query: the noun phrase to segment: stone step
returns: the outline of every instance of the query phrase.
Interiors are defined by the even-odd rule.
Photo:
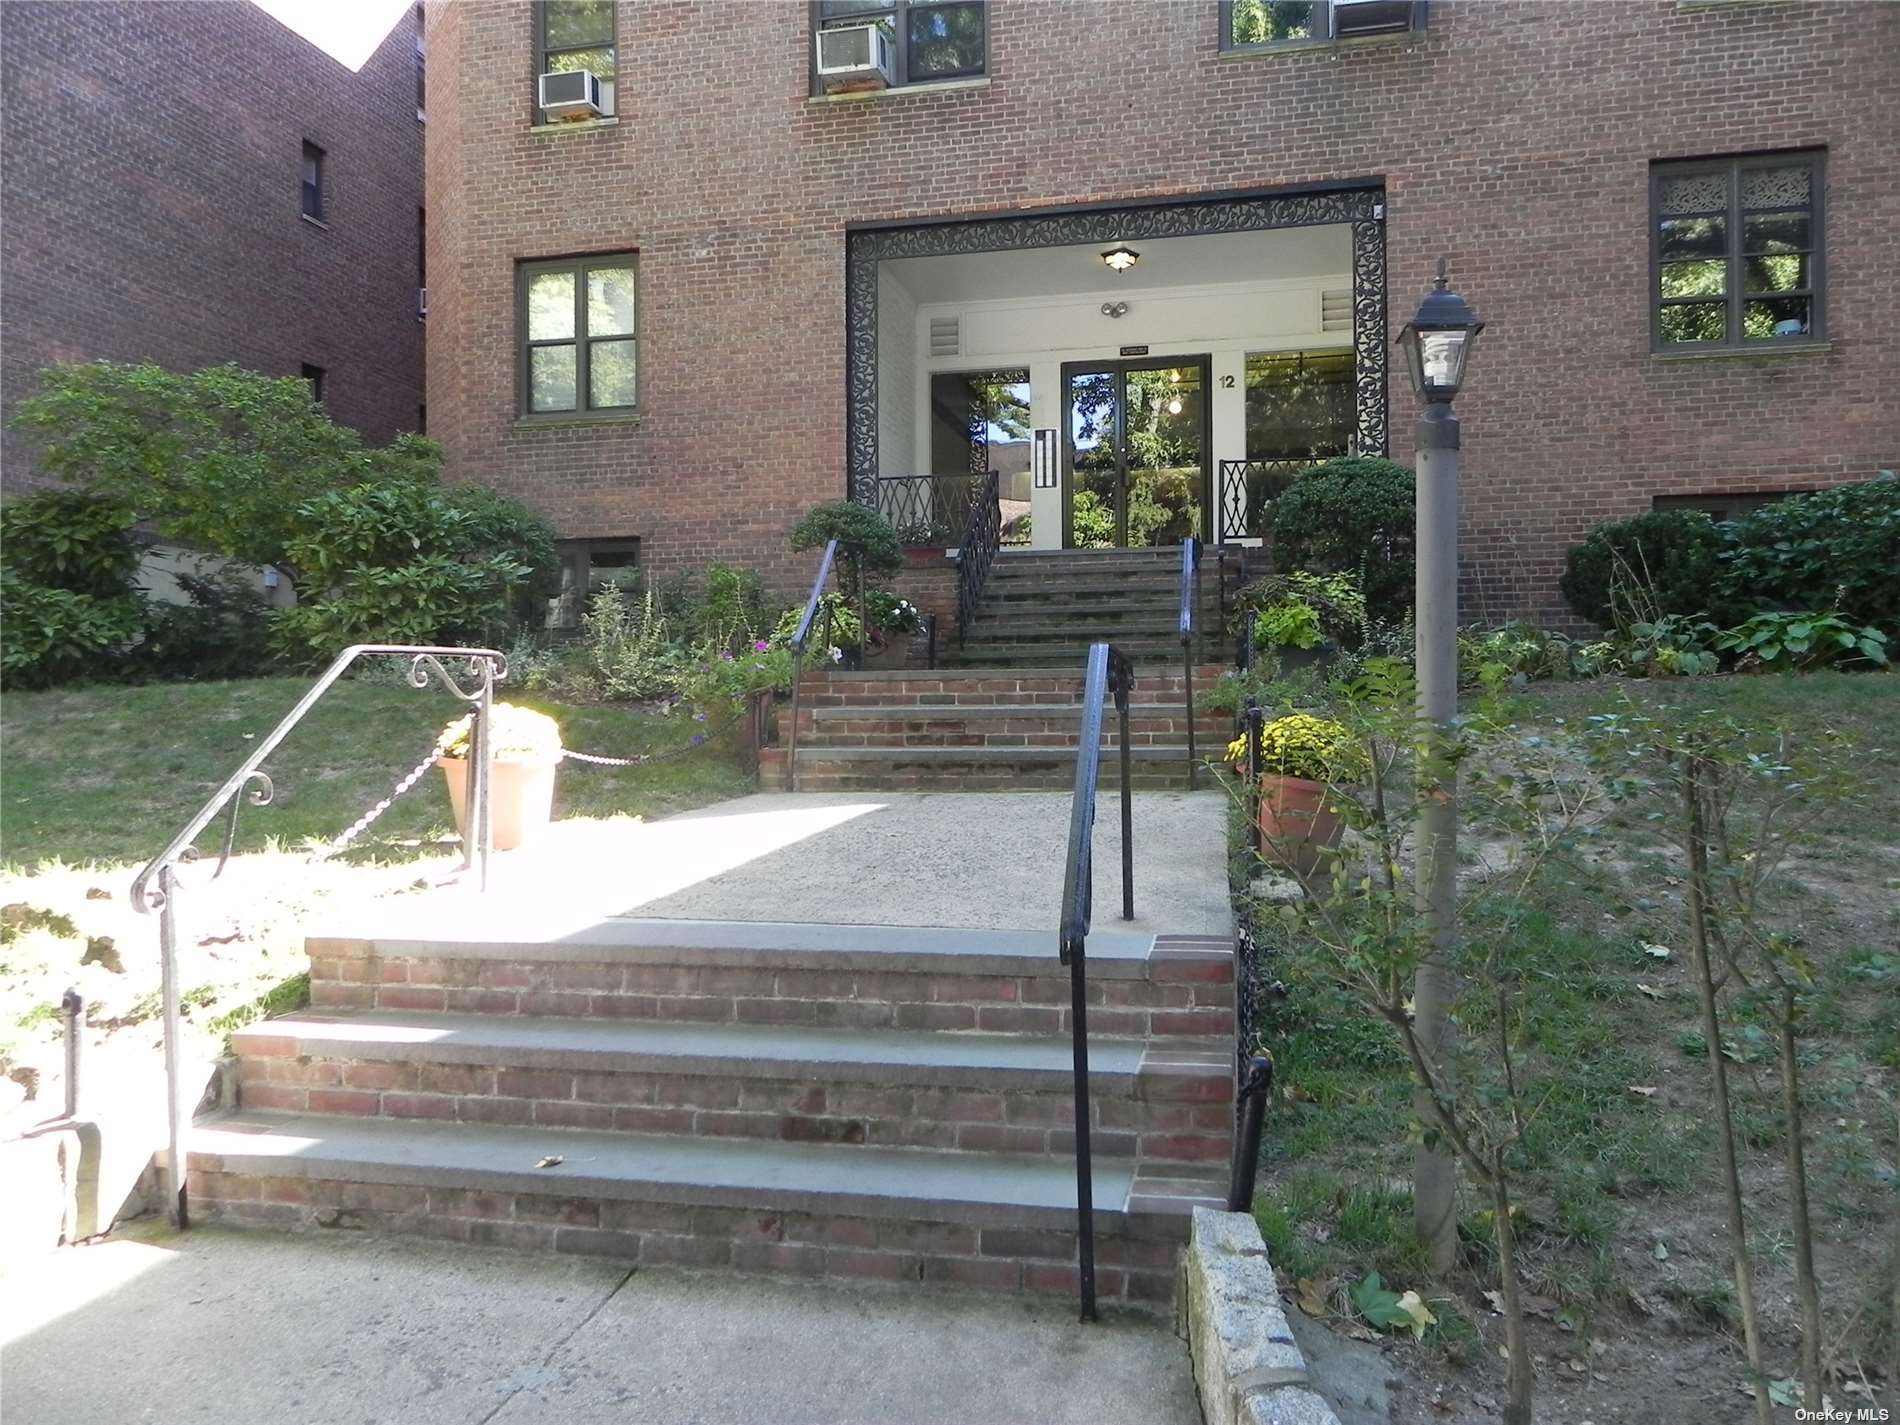
[[[1034,668],[1065,664],[1085,666],[1092,640],[1076,639],[1023,642],[1004,637],[993,639],[972,635],[963,646],[952,645],[938,654],[941,662],[951,671],[981,667],[994,667],[1003,669]],[[1183,652],[1177,636],[1146,636],[1108,640],[1134,663],[1138,677],[1172,665],[1177,678]]]
[[[1074,786],[1076,752],[1073,746],[1017,746],[798,747],[798,784],[801,791],[900,789],[936,789],[969,791],[1062,790]],[[1131,747],[1132,784],[1139,789],[1185,789],[1188,776],[1188,758],[1185,740]],[[1105,752],[1099,765],[1102,785],[1120,785],[1120,754]],[[1212,739],[1200,752],[1203,759],[1219,753]],[[1206,786],[1212,774],[1202,771],[1199,781]]]
[[[1157,641],[1171,641],[1178,652],[1180,644],[1178,625],[1171,613],[1140,620],[1134,619],[1113,609],[1055,617],[1019,615],[974,620],[968,631],[966,647],[989,643],[1053,641],[1080,646],[1085,654],[1088,643],[1105,640],[1120,646]]]
[[[1069,975],[1057,958],[1053,932],[617,918],[555,942],[476,938],[463,931],[450,941],[419,936],[309,937],[312,1009],[481,1014],[868,1029],[935,1030],[1067,1034]],[[1231,1032],[1232,945],[1205,937],[1153,936],[1099,927],[1090,937],[1088,990],[1090,1037],[1214,1036]]]
[[[983,648],[974,641],[961,651],[952,642],[942,655],[960,654],[971,661],[959,668],[806,673],[800,680],[801,707],[918,705],[927,706],[962,706],[992,704],[1077,704],[1085,686],[1085,655],[1056,663],[1044,647],[1021,665],[1006,667],[982,662]],[[1178,640],[1172,643],[1173,659],[1136,667],[1136,694],[1147,703],[1171,702],[1183,695],[1184,682]],[[1203,662],[1194,668],[1196,696],[1215,685],[1227,671],[1224,664]]]
[[[800,713],[799,738],[801,749],[825,747],[1010,746],[1075,747],[1083,714],[1080,705],[1044,704],[993,704],[966,707],[864,706],[814,708]],[[1188,722],[1184,705],[1178,703],[1130,705],[1131,745],[1173,744],[1186,740]],[[1231,736],[1232,715],[1198,712],[1193,724],[1201,741]],[[1110,710],[1102,721],[1106,745],[1119,746],[1120,719]]]
[[[239,1061],[239,1104],[244,1109],[940,1149],[1062,1155],[1074,1153],[1072,1044],[1065,1036],[1017,1034],[960,1034],[375,1012],[344,1016],[298,1014],[239,1030],[231,1040]],[[1102,1039],[1092,1044],[1090,1120],[1101,1156],[1202,1163],[1225,1160],[1231,1132],[1232,1055],[1224,1040],[1170,1042],[1152,1054],[1143,1041]],[[1059,1023],[1054,1006],[1034,1010]]]
[[[198,1124],[188,1137],[189,1201],[194,1218],[289,1229],[314,1226],[397,1232],[486,1245],[600,1256],[645,1265],[716,1267],[1074,1295],[1076,1280],[1074,1164],[1055,1158],[426,1122],[244,1111]],[[1102,1300],[1166,1307],[1173,1298],[1180,1249],[1193,1205],[1217,1205],[1225,1188],[1210,1172],[1136,1170],[1127,1160],[1099,1159],[1094,1174],[1097,1287]]]

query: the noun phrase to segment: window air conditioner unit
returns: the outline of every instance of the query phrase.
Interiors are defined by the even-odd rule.
[[[819,30],[815,36],[817,73],[826,92],[834,93],[888,88],[894,81],[893,40],[883,24],[866,24]]]
[[[543,74],[539,77],[538,95],[540,108],[550,121],[569,121],[593,118],[602,115],[599,80],[590,72],[583,69]]]
[[[1345,38],[1377,34],[1401,32],[1414,28],[1416,8],[1412,0],[1336,0],[1332,7],[1334,38]]]

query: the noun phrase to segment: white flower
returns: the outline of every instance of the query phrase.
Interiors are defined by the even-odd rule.
[[[842,661],[843,655],[842,649],[837,646],[831,646],[828,651],[831,661],[838,663]]]

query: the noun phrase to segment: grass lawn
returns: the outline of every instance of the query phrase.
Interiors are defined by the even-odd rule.
[[[127,1076],[148,1075],[158,1032],[156,921],[133,912],[125,895],[138,866],[158,852],[310,686],[305,678],[268,678],[225,683],[106,686],[7,695],[0,703],[0,736],[5,758],[0,814],[0,1090],[18,1096],[6,1074],[42,1075],[40,1099],[23,1107],[0,1097],[0,1122],[12,1108],[37,1118],[59,1060],[58,1001],[68,985],[81,989],[93,1027],[87,1081],[111,1077],[116,1059]],[[209,1048],[246,1019],[298,1006],[304,994],[303,926],[327,907],[363,896],[405,895],[445,873],[459,859],[443,776],[433,769],[338,858],[316,863],[310,857],[382,798],[422,757],[461,705],[440,688],[420,690],[374,676],[337,685],[265,764],[276,793],[269,806],[243,808],[232,864],[214,887],[208,882],[225,828],[222,816],[198,838],[205,859],[182,868],[180,975],[189,1028]],[[606,756],[654,755],[666,759],[626,770],[566,763],[556,783],[556,818],[653,817],[751,791],[727,735],[692,744],[704,725],[623,705],[571,706],[533,695],[505,696],[557,718],[566,746]]]
[[[1740,1419],[1747,1413],[1718,1179],[1703,1043],[1687,948],[1678,853],[1638,814],[1618,811],[1589,851],[1554,865],[1522,927],[1538,970],[1512,1011],[1522,1019],[1520,1074],[1537,1109],[1517,1155],[1522,1267],[1533,1295],[1541,1418],[1648,1419],[1666,1396],[1671,1419]],[[1538,685],[1524,696],[1525,721],[1550,727],[1614,708],[1625,690],[1647,701],[1715,706],[1755,726],[1831,727],[1851,737],[1869,794],[1863,806],[1814,829],[1773,888],[1780,919],[1800,936],[1817,972],[1801,1046],[1807,1116],[1808,1170],[1831,1358],[1843,1381],[1888,1359],[1900,1235],[1900,823],[1892,814],[1900,771],[1900,676],[1826,674]],[[1431,1282],[1411,1226],[1410,1082],[1394,1035],[1331,982],[1323,952],[1274,930],[1271,970],[1293,993],[1268,1011],[1266,1038],[1276,1057],[1280,1092],[1269,1108],[1258,1215],[1275,1263],[1302,1300],[1329,1301],[1335,1329],[1351,1329],[1344,1288],[1377,1269],[1392,1290],[1421,1289],[1442,1321],[1421,1350],[1404,1347],[1411,1367],[1464,1402],[1501,1398],[1500,1326],[1483,1295],[1495,1282],[1485,1201],[1468,1191],[1461,1231],[1467,1262],[1452,1282]],[[1793,1375],[1796,1349],[1782,1123],[1772,1028],[1756,995],[1730,990],[1724,1014],[1758,1281],[1775,1374]],[[1477,1043],[1494,1030],[1496,1006],[1470,989],[1456,1009],[1460,1036]]]

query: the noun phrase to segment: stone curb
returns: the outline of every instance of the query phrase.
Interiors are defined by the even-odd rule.
[[[1331,1406],[1311,1389],[1305,1361],[1284,1315],[1277,1284],[1258,1226],[1249,1215],[1195,1207],[1184,1267],[1186,1278],[1181,1310],[1206,1425],[1341,1425]]]

